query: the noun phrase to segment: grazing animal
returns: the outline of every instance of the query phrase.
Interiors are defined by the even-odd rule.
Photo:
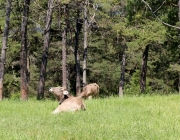
[[[56,114],[62,112],[74,112],[80,110],[86,110],[86,107],[81,97],[74,97],[73,95],[69,95],[68,91],[64,90],[66,89],[62,87],[53,87],[48,91],[50,91],[56,96],[54,97],[58,97],[59,104],[58,107],[51,113]]]
[[[49,91],[53,93],[58,102],[60,102],[64,97],[63,91],[67,90],[66,89],[66,88],[58,86],[59,87],[51,87],[50,86]]]
[[[86,99],[86,98],[91,99],[91,98],[99,95],[99,87],[96,83],[92,83],[87,85],[83,88],[82,92],[77,96],[79,96]]]

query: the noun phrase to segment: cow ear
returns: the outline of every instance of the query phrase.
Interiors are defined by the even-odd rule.
[[[65,87],[61,87],[62,92],[63,91],[67,89]]]
[[[63,87],[60,87],[59,90],[62,91],[64,90]]]

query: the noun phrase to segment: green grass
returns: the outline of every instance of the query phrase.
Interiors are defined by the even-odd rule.
[[[87,109],[86,111],[81,111],[74,113],[63,113],[55,115],[51,114],[52,110],[56,108],[58,103],[54,101],[37,101],[31,100],[27,101],[9,100],[4,100],[0,102],[0,139],[3,140],[69,140],[151,140],[161,140],[159,139],[168,140],[180,140],[180,95],[171,95],[169,96],[156,96],[134,97],[115,98],[115,97],[85,101]]]

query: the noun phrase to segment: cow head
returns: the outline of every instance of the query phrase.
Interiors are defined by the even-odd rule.
[[[62,100],[64,98],[63,91],[67,90],[66,89],[66,88],[58,86],[59,87],[51,87],[50,86],[49,91],[52,92],[58,101]]]

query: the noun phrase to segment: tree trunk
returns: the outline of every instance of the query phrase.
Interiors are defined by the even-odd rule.
[[[179,11],[178,16],[179,18],[179,22],[180,20],[180,0],[178,1]],[[178,85],[179,93],[180,95],[180,71],[179,73],[179,80]],[[179,61],[179,66],[180,64],[180,59]],[[179,32],[180,34],[180,31]]]
[[[147,67],[148,53],[149,49],[149,45],[147,45],[143,53],[142,62],[141,72],[140,83],[140,91],[141,93],[145,92],[146,88],[146,79]]]
[[[179,73],[179,82],[178,83],[179,93],[180,95],[180,71]]]
[[[66,44],[67,38],[66,40],[67,36],[67,31],[69,23],[68,22],[68,13],[69,15],[68,10],[68,6],[67,4],[64,10],[65,19],[66,23],[66,27],[64,27],[64,31],[62,33],[62,86],[66,88],[67,90],[67,83],[68,85],[67,78],[67,67],[66,63],[67,61],[66,56],[67,58],[66,51],[66,47],[67,49],[66,45],[68,44]]]
[[[178,2],[179,11],[178,14],[179,20],[180,22],[180,0]]]
[[[23,14],[21,26],[21,45],[20,64],[21,68],[20,73],[20,82],[21,88],[20,86],[21,90],[20,88],[21,96],[21,100],[27,100],[28,98],[28,79],[27,62],[27,51],[28,53],[27,47],[28,49],[27,44],[27,28],[28,20],[29,8],[30,0],[24,0],[23,10]]]
[[[123,97],[124,82],[125,78],[125,71],[126,57],[125,48],[126,50],[126,46],[125,44],[123,51],[122,59],[121,66],[121,72],[120,76],[119,89],[119,97]]]
[[[78,53],[79,39],[80,27],[81,27],[80,23],[81,24],[79,21],[79,10],[77,13],[76,27],[75,38],[76,43],[75,41],[75,48],[74,52],[75,58],[76,72],[76,95],[79,95],[81,91],[80,82],[80,59]]]
[[[67,75],[66,60],[66,30],[65,28],[62,34],[62,86],[66,88],[67,88]]]
[[[86,84],[87,80],[86,81],[87,74],[86,76],[87,72],[87,36],[88,32],[87,31],[88,27],[87,16],[87,4],[88,0],[86,0],[84,6],[84,46],[83,61],[83,88]]]
[[[48,51],[50,43],[50,33],[52,18],[52,14],[53,4],[54,0],[49,0],[48,3],[48,7],[46,19],[46,24],[44,32],[44,46],[42,54],[42,59],[40,73],[40,77],[38,86],[38,90],[37,99],[39,100],[44,98],[44,88],[45,84],[46,70],[47,63]]]
[[[11,9],[11,4],[12,0],[7,0],[6,11],[6,16],[5,25],[3,37],[2,44],[1,58],[0,63],[0,100],[4,99],[3,98],[3,85],[4,73],[5,69],[6,57],[6,51],[8,38],[9,28],[10,17]]]

